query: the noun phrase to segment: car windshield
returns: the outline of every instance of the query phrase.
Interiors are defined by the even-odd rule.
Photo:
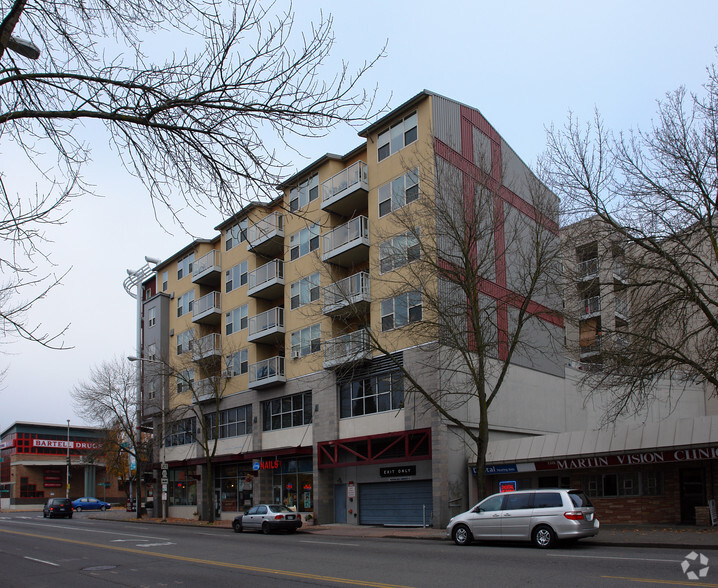
[[[569,491],[569,496],[574,506],[579,507],[592,507],[593,505],[588,497],[581,491]]]

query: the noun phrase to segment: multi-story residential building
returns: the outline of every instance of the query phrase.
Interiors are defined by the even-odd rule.
[[[437,343],[433,355],[424,351],[439,340],[439,333],[408,331],[407,326],[423,318],[421,290],[395,297],[390,283],[417,259],[417,243],[396,220],[398,210],[411,212],[416,199],[431,198],[439,168],[461,176],[460,200],[479,183],[490,186],[495,203],[493,242],[495,269],[487,274],[482,292],[486,304],[495,304],[497,340],[513,320],[512,310],[491,296],[515,291],[523,232],[535,221],[551,225],[536,211],[529,187],[530,171],[478,111],[425,90],[359,133],[365,142],[345,155],[326,154],[284,182],[275,201],[251,203],[215,227],[215,238],[196,240],[155,266],[155,276],[144,283],[142,331],[144,417],[159,432],[163,406],[168,417],[164,447],[156,462],[167,462],[169,515],[191,517],[199,512],[206,458],[194,436],[203,427],[190,417],[178,419],[170,412],[190,404],[205,410],[208,423],[219,423],[216,455],[212,458],[215,509],[225,519],[259,502],[280,502],[295,508],[305,519],[356,524],[445,524],[452,515],[467,509],[478,495],[471,473],[475,457],[461,432],[407,391],[397,361],[430,389],[444,385],[453,353]],[[575,369],[565,365],[561,299],[537,291],[531,307],[540,309],[541,328],[526,327],[534,352],[515,356],[500,395],[489,413],[490,440],[487,491],[497,491],[508,480],[518,487],[549,485],[590,486],[585,458],[611,453],[618,464],[635,449],[631,442],[614,448],[597,443],[598,409],[586,404],[577,389]],[[591,301],[607,287],[621,295],[621,270],[590,266],[603,254],[584,246],[577,261],[585,271],[573,300],[587,302],[574,335],[567,326],[567,335],[585,343],[577,361],[596,364],[602,325],[628,318],[615,303],[595,310]],[[681,494],[661,472],[645,481],[646,497],[661,495],[677,512]],[[676,414],[691,418],[706,415],[699,392],[689,391]],[[549,440],[574,430],[586,435],[582,448]],[[457,409],[463,422],[479,423],[475,405]],[[371,345],[369,331],[390,353],[390,358]],[[437,223],[421,225],[421,237],[437,230]],[[703,447],[698,437],[676,447]],[[620,251],[611,245],[609,255],[620,262]],[[633,495],[616,492],[617,501]]]

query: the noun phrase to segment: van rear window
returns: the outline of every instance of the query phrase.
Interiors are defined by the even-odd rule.
[[[534,508],[543,508],[562,507],[563,503],[560,492],[536,492],[534,499]]]
[[[569,491],[569,496],[574,506],[579,507],[592,507],[593,505],[588,497],[581,491]]]

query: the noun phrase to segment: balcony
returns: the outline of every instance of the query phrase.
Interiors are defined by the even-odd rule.
[[[580,356],[582,359],[588,357],[599,354],[601,352],[602,344],[600,335],[596,335],[594,341],[588,344],[582,344],[580,347]]]
[[[216,291],[201,297],[193,303],[193,316],[192,321],[195,323],[219,325],[222,316],[220,302],[221,299],[220,292]]]
[[[350,333],[328,340],[324,344],[324,360],[323,367],[326,369],[333,369],[364,361],[370,358],[371,352],[368,335],[364,329]]]
[[[584,318],[598,314],[600,314],[601,308],[601,300],[599,296],[596,296],[588,298],[579,301],[579,306],[578,311],[581,318]]]
[[[371,300],[370,293],[370,275],[366,272],[360,272],[338,281],[324,288],[323,305],[323,313],[330,316],[355,315],[365,315],[369,310]]]
[[[222,353],[221,348],[221,337],[219,333],[212,333],[197,339],[189,340],[189,345],[193,361],[198,361],[204,359],[215,357],[221,357]]]
[[[248,249],[254,253],[268,257],[277,256],[283,254],[284,248],[284,239],[283,216],[276,211],[266,217],[248,227],[247,235]]]
[[[248,342],[267,344],[275,344],[282,343],[284,339],[285,328],[284,323],[284,307],[276,307],[249,318],[249,323]]]
[[[628,320],[628,305],[627,301],[623,298],[615,297],[615,314],[620,318],[626,321]]]
[[[579,279],[585,279],[593,277],[598,274],[599,266],[598,258],[593,258],[577,263],[577,274]]]
[[[321,184],[322,205],[321,209],[344,216],[351,216],[356,211],[366,209],[368,205],[367,196],[369,190],[367,165],[362,161],[358,161],[327,180]]]
[[[285,283],[283,274],[284,262],[280,260],[273,260],[248,273],[248,295],[253,297],[272,300],[283,296]]]
[[[212,250],[197,260],[193,263],[192,282],[198,284],[215,286],[219,286],[221,282],[221,275],[222,273],[220,259],[220,252],[216,250]]]
[[[212,400],[216,400],[221,393],[219,386],[218,387],[219,382],[216,377],[211,377],[200,380],[195,383],[195,399],[197,403],[206,402]]]
[[[622,261],[618,259],[614,259],[613,264],[612,271],[613,269],[614,278],[625,282],[627,277],[627,271],[625,266]]]
[[[284,357],[280,356],[277,356],[249,365],[249,387],[253,389],[258,389],[286,382],[286,378],[284,368]]]
[[[369,261],[369,225],[367,217],[359,216],[323,235],[323,246],[322,261],[346,267]]]

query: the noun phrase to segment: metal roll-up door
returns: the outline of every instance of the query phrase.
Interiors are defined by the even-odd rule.
[[[432,503],[432,484],[431,480],[383,483],[367,483],[359,485],[359,524],[388,525],[402,525],[421,526],[424,522],[424,515],[428,526],[433,508]]]

